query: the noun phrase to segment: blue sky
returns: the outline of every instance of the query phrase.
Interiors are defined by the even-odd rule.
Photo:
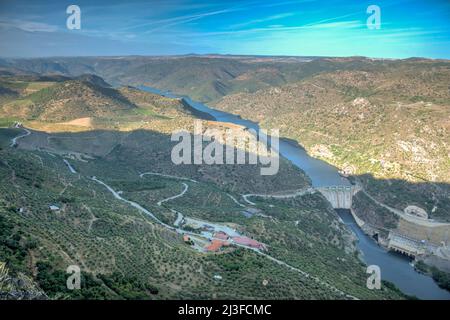
[[[0,0],[0,55],[10,57],[104,55],[164,55],[196,53],[201,54],[213,53],[230,54],[320,56],[346,56],[359,55],[373,57],[402,58],[415,56],[450,59],[450,1],[442,0],[413,1],[399,0],[330,0],[326,1],[312,0],[243,0],[201,1],[187,0],[109,1],[52,0],[44,1]],[[73,3],[81,8],[81,30],[69,30],[66,26],[66,8]],[[381,29],[368,29],[366,21],[370,14],[366,12],[368,5],[378,5],[381,11]]]

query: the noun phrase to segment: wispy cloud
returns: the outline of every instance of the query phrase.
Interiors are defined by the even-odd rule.
[[[235,24],[230,26],[229,29],[237,29],[251,25],[281,19],[295,15],[295,13],[293,12],[288,12],[286,13],[278,14],[269,16],[264,18],[256,19],[241,23]]]
[[[158,30],[165,29],[169,27],[201,19],[207,17],[222,14],[228,13],[236,11],[241,10],[240,8],[229,8],[231,9],[226,9],[203,13],[178,17],[171,19],[167,19],[172,21],[163,20],[156,23],[156,24],[160,24],[160,25],[150,30],[143,32],[146,33],[150,33]]]
[[[335,22],[321,23],[309,24],[302,27],[302,28],[317,29],[339,28],[355,28],[363,26],[365,26],[365,24],[358,20],[353,20],[349,21],[343,21]]]
[[[16,28],[24,31],[31,32],[54,32],[58,31],[58,27],[54,25],[52,25],[45,23],[29,21],[17,20],[0,20],[0,26],[8,28]]]
[[[271,7],[284,6],[296,4],[309,3],[317,1],[315,0],[292,0],[288,1],[279,1],[272,3],[261,4],[259,1],[261,7]]]
[[[263,33],[269,31],[285,31],[308,30],[331,29],[349,29],[356,28],[365,27],[365,24],[358,20],[352,20],[348,21],[344,21],[325,23],[311,23],[299,26],[269,25],[271,26],[264,27],[247,29],[235,30],[210,32],[194,33],[189,33],[188,36],[194,36],[196,35],[201,36],[224,35],[253,34],[251,33]]]

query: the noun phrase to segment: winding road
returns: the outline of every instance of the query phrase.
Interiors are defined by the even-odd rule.
[[[242,195],[242,196],[244,200],[245,201],[251,205],[256,205],[256,204],[248,199],[250,197],[255,197],[270,198],[281,199],[292,198],[305,195],[306,194],[312,194],[316,192],[315,188],[309,187],[308,188],[297,190],[296,191],[292,193],[278,194],[248,194]]]
[[[347,294],[341,290],[340,290],[315,276],[313,276],[306,272],[298,268],[294,267],[290,265],[285,262],[271,256],[257,249],[253,248],[246,247],[235,243],[236,246],[245,248],[253,251],[260,255],[261,255],[278,264],[286,267],[293,271],[297,272],[306,278],[312,279],[313,280],[320,285],[325,287],[349,299],[356,300],[360,300],[354,296]]]
[[[306,278],[313,279],[317,283],[349,299],[358,300],[357,298],[344,292],[329,284],[317,277],[313,276],[306,272],[298,268],[292,266],[257,249],[236,243],[234,243],[237,247],[241,247],[252,251],[267,258],[272,261],[278,264],[286,267],[293,271],[297,272]],[[317,192],[314,188],[309,187],[309,188],[298,190],[292,193],[278,194],[247,194],[242,196],[247,203],[254,204],[246,198],[252,196],[258,197],[277,198],[283,199],[295,197]],[[186,183],[183,183],[184,189],[181,193],[158,202],[159,207],[164,202],[172,200],[182,196],[186,193],[189,187]],[[174,225],[177,227],[184,217],[181,213],[172,209],[168,209],[170,210],[178,215]],[[182,177],[168,176],[168,177],[186,181],[187,180],[195,182],[197,181],[187,178]],[[238,206],[246,207],[240,203],[231,195],[227,193],[227,194]],[[144,174],[150,174],[162,176],[167,176],[166,175],[148,172]],[[144,173],[139,176],[143,177]]]
[[[183,177],[179,177],[171,175],[164,174],[153,172],[144,172],[139,175],[141,178],[145,176],[146,175],[151,175],[160,176],[173,179],[189,181],[191,182],[198,183],[198,181],[188,178]]]
[[[10,146],[13,147],[17,146],[18,145],[17,140],[18,140],[27,136],[31,134],[31,131],[25,128],[21,127],[17,125],[16,124],[15,128],[20,128],[24,130],[25,132],[24,134],[17,136],[12,139],[11,138],[11,142]]]
[[[237,247],[241,247],[254,252],[265,257],[278,264],[286,267],[293,271],[297,272],[306,278],[312,279],[319,284],[349,299],[357,300],[357,298],[342,291],[324,281],[317,277],[313,276],[306,272],[298,268],[294,267],[290,265],[285,262],[275,258],[257,249],[234,243]],[[202,235],[177,228],[168,225],[164,223],[148,210],[144,208],[138,204],[132,201],[126,199],[122,197],[112,188],[102,181],[98,179],[94,175],[91,179],[107,188],[113,195],[117,199],[125,202],[148,215],[154,220],[163,226],[171,230],[174,230],[182,234],[186,234],[194,236],[201,237],[211,240],[215,239],[215,238]],[[164,200],[167,201],[183,195],[187,190],[186,186],[182,193]]]
[[[161,206],[162,204],[163,203],[177,198],[181,197],[188,191],[189,187],[186,183],[183,182],[182,184],[184,185],[184,189],[181,193],[162,200],[157,203],[158,206]]]
[[[237,199],[230,194],[227,193],[227,196],[235,203],[241,207],[245,207],[245,205],[241,204]]]
[[[149,216],[154,220],[160,224],[172,230],[176,229],[175,228],[166,224],[160,220],[152,213],[148,210],[144,208],[140,205],[135,202],[128,200],[124,198],[117,192],[111,187],[94,176],[90,179],[102,185],[108,189],[113,195],[116,199],[123,201],[134,207],[140,211],[143,212]]]
[[[68,167],[70,172],[74,174],[78,173],[76,171],[66,159],[63,159],[63,161],[67,166]]]
[[[178,228],[179,224],[183,218],[183,216],[180,212],[170,209],[173,212],[178,214],[177,219],[174,223],[176,227],[171,226],[163,222],[154,215],[154,214],[137,203],[124,198],[115,190],[104,182],[92,175],[91,180],[103,186],[117,199],[124,202],[142,212],[164,227],[175,232],[188,235],[205,238],[211,241],[217,238],[215,238],[191,232]],[[340,295],[349,299],[357,299],[355,296],[349,295],[324,281],[298,268],[294,267],[259,250],[260,249],[253,248],[236,243],[234,243],[237,247],[241,247],[259,254],[278,264],[286,267],[293,271],[297,272],[306,278],[312,279],[319,284]],[[313,188],[308,188],[303,190],[299,190],[291,194],[266,195],[256,194],[247,194],[242,196],[246,202],[255,205],[246,198],[249,197],[289,198],[299,196],[309,193],[315,192]],[[154,175],[197,183],[197,181],[189,178],[179,177],[157,173],[150,172],[140,173],[140,177],[147,175]],[[181,197],[188,191],[190,186],[183,182],[184,188],[181,193],[162,200],[157,203],[160,207],[165,202]],[[11,140],[11,147],[17,146],[17,140],[31,134],[31,131],[25,128],[21,128],[26,131],[26,133],[16,137]],[[77,173],[67,160],[63,159],[68,168],[71,173]],[[244,207],[244,205],[240,204],[234,197],[228,194],[229,197],[237,204]]]
[[[450,226],[450,223],[439,222],[427,220],[422,218],[416,217],[412,215],[406,213],[401,210],[393,208],[379,201],[366,192],[364,189],[361,189],[362,192],[373,201],[380,206],[384,208],[398,216],[409,222],[426,227],[437,227]]]

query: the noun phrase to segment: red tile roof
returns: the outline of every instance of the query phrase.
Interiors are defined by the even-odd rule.
[[[214,234],[214,237],[222,240],[228,240],[229,236],[224,232],[218,232]]]
[[[261,243],[253,239],[243,236],[239,237],[233,237],[233,241],[238,244],[239,244],[256,248],[264,248],[264,244]]]
[[[205,247],[206,250],[216,252],[214,251],[218,251],[223,245],[227,245],[227,243],[221,240],[212,240],[210,245],[209,243],[209,245]]]

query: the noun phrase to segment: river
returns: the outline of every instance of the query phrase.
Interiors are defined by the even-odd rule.
[[[354,233],[358,240],[358,248],[362,253],[362,258],[367,265],[379,265],[382,279],[394,283],[400,290],[406,294],[415,296],[421,299],[437,299],[450,300],[450,292],[442,289],[435,283],[431,277],[416,272],[410,263],[410,259],[406,257],[390,252],[379,246],[359,228],[348,210],[337,210],[338,214],[344,222]],[[305,172],[310,178],[314,187],[327,186],[347,186],[351,185],[349,181],[340,175],[337,168],[323,161],[309,156],[305,150],[301,146],[294,142],[280,138],[279,153]],[[255,130],[259,130],[258,123],[243,119],[239,116],[213,109],[202,103],[196,102],[185,96],[176,95],[172,93],[145,86],[138,87],[142,90],[172,98],[183,98],[185,102],[195,109],[213,116],[217,121],[226,122],[241,125]]]

